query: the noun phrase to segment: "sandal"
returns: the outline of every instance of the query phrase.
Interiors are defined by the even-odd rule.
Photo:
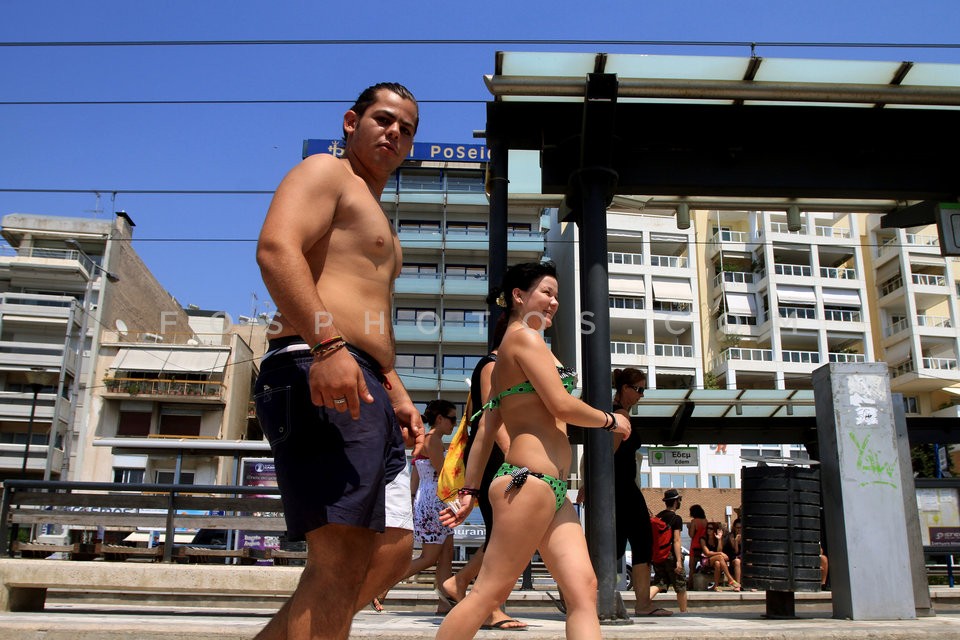
[[[370,604],[370,605],[375,611],[379,613],[383,612],[383,607],[378,597],[374,597]]]
[[[638,612],[635,611],[635,616],[669,617],[673,615],[673,612],[669,610],[663,608],[657,607],[646,613]]]
[[[460,602],[451,596],[443,589],[441,585],[438,585],[434,588],[436,593],[440,599],[442,601],[452,608],[456,606]]]
[[[562,594],[558,597],[554,597],[550,592],[546,592],[546,593],[553,603],[562,614],[566,614],[567,612],[564,600],[563,599]]]

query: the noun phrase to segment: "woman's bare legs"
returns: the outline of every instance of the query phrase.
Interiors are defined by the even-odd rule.
[[[503,496],[504,487],[510,482],[509,476],[494,480],[490,493],[496,524],[475,584],[466,596],[445,618],[436,636],[436,640],[463,640],[474,637],[483,622],[508,596],[554,519],[555,501],[552,489],[547,484],[531,477],[520,489]]]
[[[599,640],[601,635],[597,609],[597,581],[591,562],[582,528],[571,503],[567,500],[556,514],[539,547],[546,566],[562,591],[566,608],[566,640]]]

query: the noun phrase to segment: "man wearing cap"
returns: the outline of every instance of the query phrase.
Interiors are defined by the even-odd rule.
[[[671,527],[673,534],[673,543],[669,556],[664,562],[654,564],[655,574],[651,584],[650,596],[652,600],[660,592],[667,592],[672,585],[676,593],[679,610],[683,614],[687,609],[687,596],[686,575],[683,565],[681,541],[681,532],[683,525],[682,517],[676,513],[681,503],[681,497],[678,489],[672,488],[664,492],[663,501],[666,507],[656,516]]]

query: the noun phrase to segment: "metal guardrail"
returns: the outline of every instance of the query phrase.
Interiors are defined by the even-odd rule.
[[[199,528],[246,529],[271,529],[269,520],[281,520],[280,530],[286,530],[282,519],[243,515],[255,512],[282,512],[278,488],[229,485],[207,485],[8,480],[4,482],[0,514],[0,551],[13,556],[12,534],[20,527],[13,515],[23,504],[35,508],[17,515],[30,516],[29,520],[39,522],[69,519],[72,523],[80,523],[85,519],[95,526],[129,526],[132,530],[139,526],[135,522],[146,519],[163,520],[165,536],[163,562],[172,562],[176,527],[189,524]],[[223,515],[200,516],[178,512],[187,510],[222,511]],[[101,508],[130,509],[136,513],[104,513]],[[81,509],[64,516],[64,507]],[[139,510],[151,510],[148,516]]]

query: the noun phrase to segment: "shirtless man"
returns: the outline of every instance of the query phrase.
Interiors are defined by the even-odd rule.
[[[306,158],[281,181],[269,209],[258,242],[257,259],[265,283],[278,309],[256,387],[257,413],[274,455],[289,539],[307,541],[308,559],[296,591],[256,638],[263,640],[347,639],[354,614],[379,593],[401,579],[412,554],[412,520],[404,442],[418,449],[424,440],[421,419],[393,367],[395,346],[390,317],[393,283],[402,268],[399,240],[378,201],[388,178],[410,152],[418,123],[418,106],[410,92],[399,84],[383,83],[366,89],[343,118],[345,156],[316,155]]]

